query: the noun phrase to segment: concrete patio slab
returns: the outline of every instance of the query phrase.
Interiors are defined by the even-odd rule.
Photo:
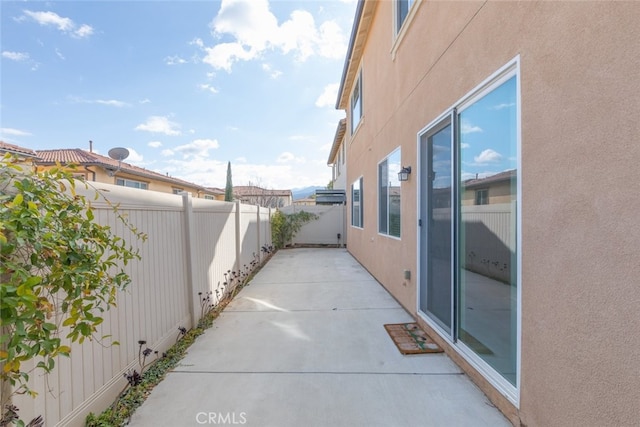
[[[384,329],[383,324],[413,321],[411,317],[344,249],[293,249],[279,251],[229,305],[210,329],[197,339],[180,365],[160,383],[133,416],[130,426],[187,426],[210,425],[292,426],[510,426],[508,421],[445,354],[401,355]]]

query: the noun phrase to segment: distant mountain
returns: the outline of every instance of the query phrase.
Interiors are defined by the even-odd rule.
[[[324,189],[327,187],[321,186],[310,186],[308,187],[292,189],[293,200],[297,200],[307,198],[314,194],[317,189]]]

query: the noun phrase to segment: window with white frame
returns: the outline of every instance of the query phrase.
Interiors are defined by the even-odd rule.
[[[178,195],[182,192],[184,191],[184,189],[178,188],[174,188],[176,187],[172,188],[172,193]]]
[[[475,190],[475,205],[485,205],[489,203],[488,198],[488,189],[477,189],[479,190]]]
[[[398,33],[402,27],[408,15],[409,11],[411,7],[415,0],[396,0],[396,33]]]
[[[401,227],[401,211],[400,207],[401,197],[401,188],[398,173],[401,169],[401,149],[397,148],[386,158],[378,164],[378,197],[379,207],[378,211],[379,223],[379,233],[396,237],[400,237]]]
[[[354,88],[351,97],[350,109],[351,117],[351,133],[353,134],[355,130],[360,122],[363,114],[362,101],[362,71],[360,71],[354,85]]]
[[[139,181],[121,178],[117,178],[116,181],[116,185],[117,185],[134,188],[143,189],[148,189],[148,183],[143,182]]]
[[[363,193],[363,178],[361,177],[353,183],[351,187],[351,226],[363,228],[363,201],[362,197]]]

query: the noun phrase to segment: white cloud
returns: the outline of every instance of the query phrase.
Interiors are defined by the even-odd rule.
[[[341,29],[337,23],[333,21],[327,21],[320,25],[320,34],[318,46],[319,52],[321,56],[333,59],[339,59],[344,58],[346,51],[346,41]]]
[[[147,98],[144,99],[139,101],[139,104],[146,104],[152,102]]]
[[[129,151],[129,155],[126,160],[128,162],[134,164],[138,164],[143,162],[143,155],[142,155],[137,152],[133,148],[127,147],[128,151]]]
[[[30,58],[28,53],[18,52],[6,51],[2,51],[2,57],[5,58],[15,61],[19,62],[23,61],[27,61]]]
[[[288,140],[295,141],[310,141],[314,139],[312,136],[304,135],[292,135],[288,137]]]
[[[288,152],[282,152],[278,157],[276,161],[279,163],[287,163],[295,159],[295,157],[292,153]]]
[[[147,145],[153,148],[158,148],[162,146],[163,145],[162,142],[158,141],[152,141],[147,144]]]
[[[83,38],[91,36],[94,32],[94,28],[86,24],[83,24],[76,30],[74,32],[75,37],[79,38]]]
[[[139,125],[134,128],[135,130],[146,131],[156,133],[161,133],[172,136],[179,135],[181,134],[180,125],[174,122],[170,121],[167,117],[161,116],[150,116],[145,123]]]
[[[165,57],[164,62],[165,60],[165,64],[170,65],[183,64],[188,62],[188,61],[176,55],[177,56],[171,56]]]
[[[195,45],[202,48],[203,46],[204,48],[204,43],[202,39],[200,38],[195,38],[190,42],[188,43],[191,45]]]
[[[31,136],[32,134],[28,132],[17,129],[11,128],[0,128],[0,133],[5,135],[18,136]]]
[[[470,144],[466,143],[461,143],[461,148],[464,149],[469,148],[470,146]]]
[[[70,35],[76,38],[85,38],[90,36],[94,33],[94,29],[90,25],[84,24],[77,26],[71,18],[62,17],[54,12],[49,11],[45,12],[41,11],[36,11],[24,10],[24,16],[18,19],[23,21],[25,17],[28,17],[35,21],[42,26],[53,26],[62,32]]]
[[[283,74],[281,71],[277,70],[272,70],[274,69],[270,65],[266,63],[262,65],[262,69],[269,74],[269,76],[273,79],[275,79],[279,77]]]
[[[322,93],[317,99],[315,103],[316,106],[321,108],[324,107],[334,107],[336,103],[339,87],[339,83],[333,83],[325,86],[325,87]]]
[[[501,104],[500,104],[490,107],[491,110],[501,110],[507,108],[509,108],[515,106],[515,103],[503,103]]]
[[[272,189],[285,189],[300,188],[313,185],[325,185],[330,179],[331,173],[326,164],[326,159],[323,154],[320,159],[304,162],[304,158],[297,159],[301,162],[278,163],[274,162],[264,163],[248,163],[244,157],[240,157],[233,160],[231,165],[232,169],[233,181],[234,185],[246,185],[250,182],[259,184],[265,188]],[[217,159],[213,157],[194,157],[186,159],[181,156],[173,156],[173,152],[168,154],[162,162],[162,166],[158,166],[155,170],[161,173],[167,173],[190,182],[205,186],[224,188],[226,180],[227,163],[228,159]]]
[[[200,84],[199,87],[200,89],[216,94],[219,92],[218,89],[213,86],[209,84]]]
[[[173,156],[175,154],[173,150],[169,149],[165,149],[161,151],[161,155],[165,157]]]
[[[36,12],[28,10],[24,10],[25,15],[31,18],[41,25],[45,26],[49,25],[57,27],[61,31],[67,32],[73,29],[75,25],[71,19],[62,17],[57,14],[53,12]]]
[[[64,60],[66,59],[62,53],[60,52],[58,48],[56,48],[55,51],[56,55],[61,59]]]
[[[173,175],[184,180],[206,186],[224,188],[226,180],[227,161],[215,160],[207,158],[198,158],[186,160],[172,158],[166,161],[166,166],[162,172],[169,172]],[[234,185],[246,185],[250,183],[258,183],[265,188],[274,189],[286,189],[284,178],[292,176],[293,171],[290,165],[274,165],[239,163],[232,163],[232,173]],[[307,186],[306,182],[301,185]]]
[[[234,41],[220,43],[210,47],[199,46],[205,51],[206,55],[203,61],[216,69],[223,69],[230,73],[233,64],[238,61],[245,61],[260,58],[266,50],[278,50],[283,54],[293,53],[298,61],[304,61],[314,54],[337,59],[344,57],[347,40],[339,26],[334,21],[326,21],[317,28],[313,15],[305,10],[294,10],[288,20],[279,25],[276,16],[270,11],[268,0],[223,0],[220,9],[211,24],[213,35],[218,38],[231,36]]]
[[[123,101],[115,100],[105,100],[101,99],[91,100],[87,100],[79,97],[69,96],[69,99],[73,102],[77,103],[90,104],[96,104],[114,107],[121,108],[128,107],[132,106],[128,103]]]
[[[211,48],[205,48],[206,55],[203,61],[216,69],[222,69],[230,73],[231,71],[232,64],[238,60],[248,60],[253,59],[255,55],[250,52],[244,50],[242,46],[238,43],[220,43]]]
[[[479,156],[474,156],[474,161],[479,164],[492,163],[498,162],[502,160],[503,156],[497,152],[491,149],[487,149],[482,151]]]
[[[179,146],[174,148],[173,151],[179,153],[183,154],[183,158],[185,159],[197,157],[198,158],[206,158],[209,154],[209,150],[219,148],[219,144],[217,140],[213,139],[195,139],[191,143]]]
[[[303,157],[297,157],[293,154],[290,152],[284,152],[280,154],[276,160],[277,163],[290,163],[295,161],[297,163],[305,163],[306,159]]]
[[[462,134],[476,133],[480,133],[483,132],[482,128],[481,128],[477,126],[473,126],[467,123],[463,122],[461,126],[461,130]]]
[[[272,42],[279,46],[285,54],[291,51],[295,52],[297,59],[302,62],[313,54],[317,43],[319,41],[318,32],[315,26],[314,18],[309,12],[296,10],[292,12],[290,20],[284,22],[280,28],[279,34],[276,33],[276,37]]]
[[[90,103],[93,102],[97,104],[109,106],[112,106],[120,108],[124,107],[128,107],[131,105],[127,103],[122,101],[114,100],[101,100],[99,99],[94,101],[89,101]]]

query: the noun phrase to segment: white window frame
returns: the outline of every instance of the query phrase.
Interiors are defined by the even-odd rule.
[[[402,222],[402,213],[400,209],[399,225],[400,229],[399,235],[390,234],[390,196],[388,190],[389,176],[393,173],[397,174],[400,171],[389,172],[389,159],[397,154],[401,160],[401,147],[399,146],[392,151],[382,160],[378,163],[377,172],[378,179],[377,180],[378,206],[377,204],[378,218],[378,233],[381,235],[397,239],[401,239],[402,231],[401,220]],[[386,210],[386,230],[381,230],[382,213],[380,208],[382,203],[381,197],[382,177],[380,174],[380,166],[386,162],[387,164],[387,175],[385,178],[387,185],[386,204],[385,202]]]
[[[144,182],[130,179],[126,178],[116,178],[116,185],[124,186],[124,187],[140,189],[147,190],[149,186],[147,182]],[[137,185],[126,185],[129,183],[135,184]]]
[[[409,0],[408,11],[402,23],[399,23],[399,9],[401,0],[396,0],[389,2],[392,6],[393,10],[392,17],[393,20],[392,25],[392,43],[391,56],[394,61],[398,49],[407,31],[417,12],[416,12],[423,0]]]
[[[415,0],[395,0],[394,5],[395,3],[395,11],[394,15],[395,27],[395,33],[398,34],[401,30],[404,25],[407,21],[413,6],[416,3]],[[401,5],[407,3],[407,9],[404,18],[400,22],[401,16]]]
[[[353,227],[362,229],[363,227],[364,214],[363,211],[363,176],[361,176],[353,182],[350,187],[351,191],[350,198],[351,196],[351,226]],[[358,198],[358,205],[359,209],[357,219],[354,215],[354,209],[355,205],[354,200],[354,185],[357,183],[359,187],[358,189],[359,193]]]
[[[350,102],[349,109],[350,107],[351,129],[351,134],[353,135],[359,126],[362,121],[363,115],[363,106],[362,73],[362,68],[358,72],[357,78],[355,80],[353,90],[350,97]],[[359,106],[359,110],[356,115],[355,109],[357,104]],[[356,95],[359,102],[353,103]]]

